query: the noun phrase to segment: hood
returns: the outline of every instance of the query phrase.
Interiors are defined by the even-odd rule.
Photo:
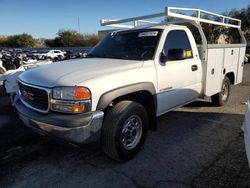
[[[90,58],[89,58],[81,59],[65,61],[42,66],[31,70],[26,71],[19,76],[20,80],[27,83],[39,86],[47,87],[49,88],[57,86],[73,86],[90,79],[102,76],[106,74],[109,74],[113,72],[117,73],[118,72],[141,67],[143,63],[142,61],[125,60],[115,59]]]

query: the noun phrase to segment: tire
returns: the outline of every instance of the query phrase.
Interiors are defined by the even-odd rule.
[[[114,106],[106,115],[102,129],[101,138],[101,143],[103,152],[111,158],[118,161],[127,161],[131,159],[136,156],[141,149],[145,141],[147,133],[148,125],[148,119],[147,112],[144,107],[140,104],[136,102],[128,101],[121,101]],[[132,137],[132,141],[129,141],[129,137]]]
[[[211,97],[213,105],[216,106],[221,106],[225,105],[229,98],[230,92],[230,81],[228,77],[225,77],[222,83],[221,92],[220,92],[216,94]]]

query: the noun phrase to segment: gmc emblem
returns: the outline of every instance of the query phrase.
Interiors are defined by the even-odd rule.
[[[33,96],[35,95],[32,93],[30,93],[25,90],[21,90],[22,95],[26,98],[30,100],[34,100]]]

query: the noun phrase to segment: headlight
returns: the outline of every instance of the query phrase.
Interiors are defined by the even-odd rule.
[[[89,100],[91,98],[91,94],[89,90],[90,89],[88,89],[84,87],[78,86],[74,86],[76,87],[57,87],[53,88],[52,94],[52,98],[54,99],[71,100]]]
[[[55,111],[70,113],[79,113],[83,112],[90,111],[91,105],[91,94],[89,90],[87,88],[79,86],[76,86],[72,87],[57,87],[53,88],[52,93],[52,101],[51,109]]]

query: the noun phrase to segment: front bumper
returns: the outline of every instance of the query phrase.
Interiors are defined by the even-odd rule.
[[[102,124],[104,113],[101,111],[97,111],[89,113],[81,114],[65,114],[53,112],[46,114],[42,114],[34,111],[26,107],[17,96],[15,103],[16,108],[19,116],[25,125],[31,128],[40,134],[52,136],[59,138],[71,143],[88,143],[97,141],[100,139],[100,135]]]

